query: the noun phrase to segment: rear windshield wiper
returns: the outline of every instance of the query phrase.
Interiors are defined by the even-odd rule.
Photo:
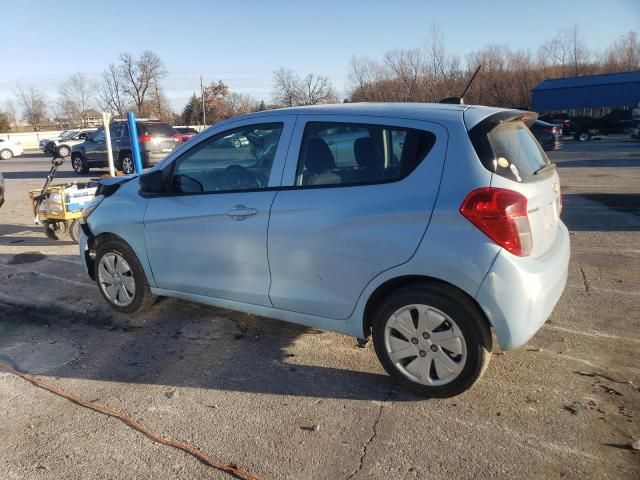
[[[537,174],[543,173],[550,170],[554,170],[556,169],[556,165],[553,163],[548,163],[550,164],[545,165],[534,172],[534,175],[539,175]]]

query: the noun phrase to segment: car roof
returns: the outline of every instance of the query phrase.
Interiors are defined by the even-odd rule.
[[[262,111],[235,117],[230,120],[257,118],[276,114],[281,115],[357,115],[426,120],[434,121],[459,119],[463,113],[471,118],[471,125],[467,122],[469,128],[486,117],[505,109],[483,106],[435,103],[364,103],[348,103],[293,107]]]

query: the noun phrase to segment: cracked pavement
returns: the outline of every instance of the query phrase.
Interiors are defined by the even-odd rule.
[[[358,349],[355,339],[267,319],[165,298],[147,313],[127,318],[108,309],[80,265],[75,244],[49,241],[33,223],[25,191],[43,185],[49,159],[31,154],[0,164],[7,186],[7,202],[0,210],[0,356],[81,398],[119,409],[161,434],[190,444],[213,458],[240,466],[267,479],[292,479],[551,478],[639,478],[640,453],[629,447],[640,433],[640,142],[613,138],[585,144],[567,143],[565,150],[551,155],[558,164],[564,195],[564,219],[571,231],[572,255],[568,286],[550,321],[525,347],[513,352],[495,352],[487,373],[472,390],[454,399],[422,400],[395,386],[378,364],[371,344]],[[178,451],[155,443],[116,420],[85,409],[35,387],[0,369],[0,479],[76,479],[231,478]],[[66,164],[57,180],[77,178]]]

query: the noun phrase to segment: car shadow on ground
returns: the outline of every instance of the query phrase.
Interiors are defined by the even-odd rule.
[[[48,238],[45,233],[45,227],[42,225],[28,225],[6,224],[0,224],[0,245],[4,245],[26,247],[31,247],[65,245],[73,245],[74,243],[68,236],[61,234],[59,240],[53,240]],[[25,232],[34,234],[37,236],[24,236]]]
[[[564,209],[561,216],[564,222],[570,230],[579,231],[640,231],[640,194],[636,193],[613,194],[609,193],[586,193],[576,194],[572,193],[562,195]]]
[[[20,368],[30,364],[21,354],[65,347],[76,351],[76,355],[64,364],[41,370],[47,375],[112,382],[137,383],[278,395],[369,400],[382,400],[389,397],[395,383],[374,362],[371,348],[359,349],[354,339],[292,324],[173,299],[163,299],[145,313],[127,316],[112,311],[99,296],[96,286],[88,282],[85,289],[77,283],[69,284],[26,273],[0,278],[0,356]],[[393,396],[396,400],[415,401],[418,397],[403,392]]]

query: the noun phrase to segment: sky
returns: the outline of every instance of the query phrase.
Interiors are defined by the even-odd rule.
[[[432,24],[440,25],[448,51],[462,56],[489,43],[509,45],[513,49],[529,49],[533,52],[560,29],[578,25],[592,49],[604,49],[617,37],[631,30],[640,31],[640,0],[608,0],[464,1],[460,0],[324,1],[238,0],[234,1],[178,0],[110,0],[98,1],[50,0],[0,0],[0,17],[3,25],[0,45],[0,109],[4,109],[7,99],[13,98],[17,85],[37,87],[53,99],[60,84],[70,75],[81,71],[93,80],[124,51],[138,54],[147,49],[155,51],[164,62],[169,75],[163,80],[163,87],[174,108],[179,112],[191,93],[199,90],[199,76],[203,75],[206,83],[222,80],[234,91],[271,101],[273,71],[282,66],[304,75],[310,73],[328,76],[342,96],[348,89],[348,64],[353,55],[380,58],[387,50],[425,46]]]

